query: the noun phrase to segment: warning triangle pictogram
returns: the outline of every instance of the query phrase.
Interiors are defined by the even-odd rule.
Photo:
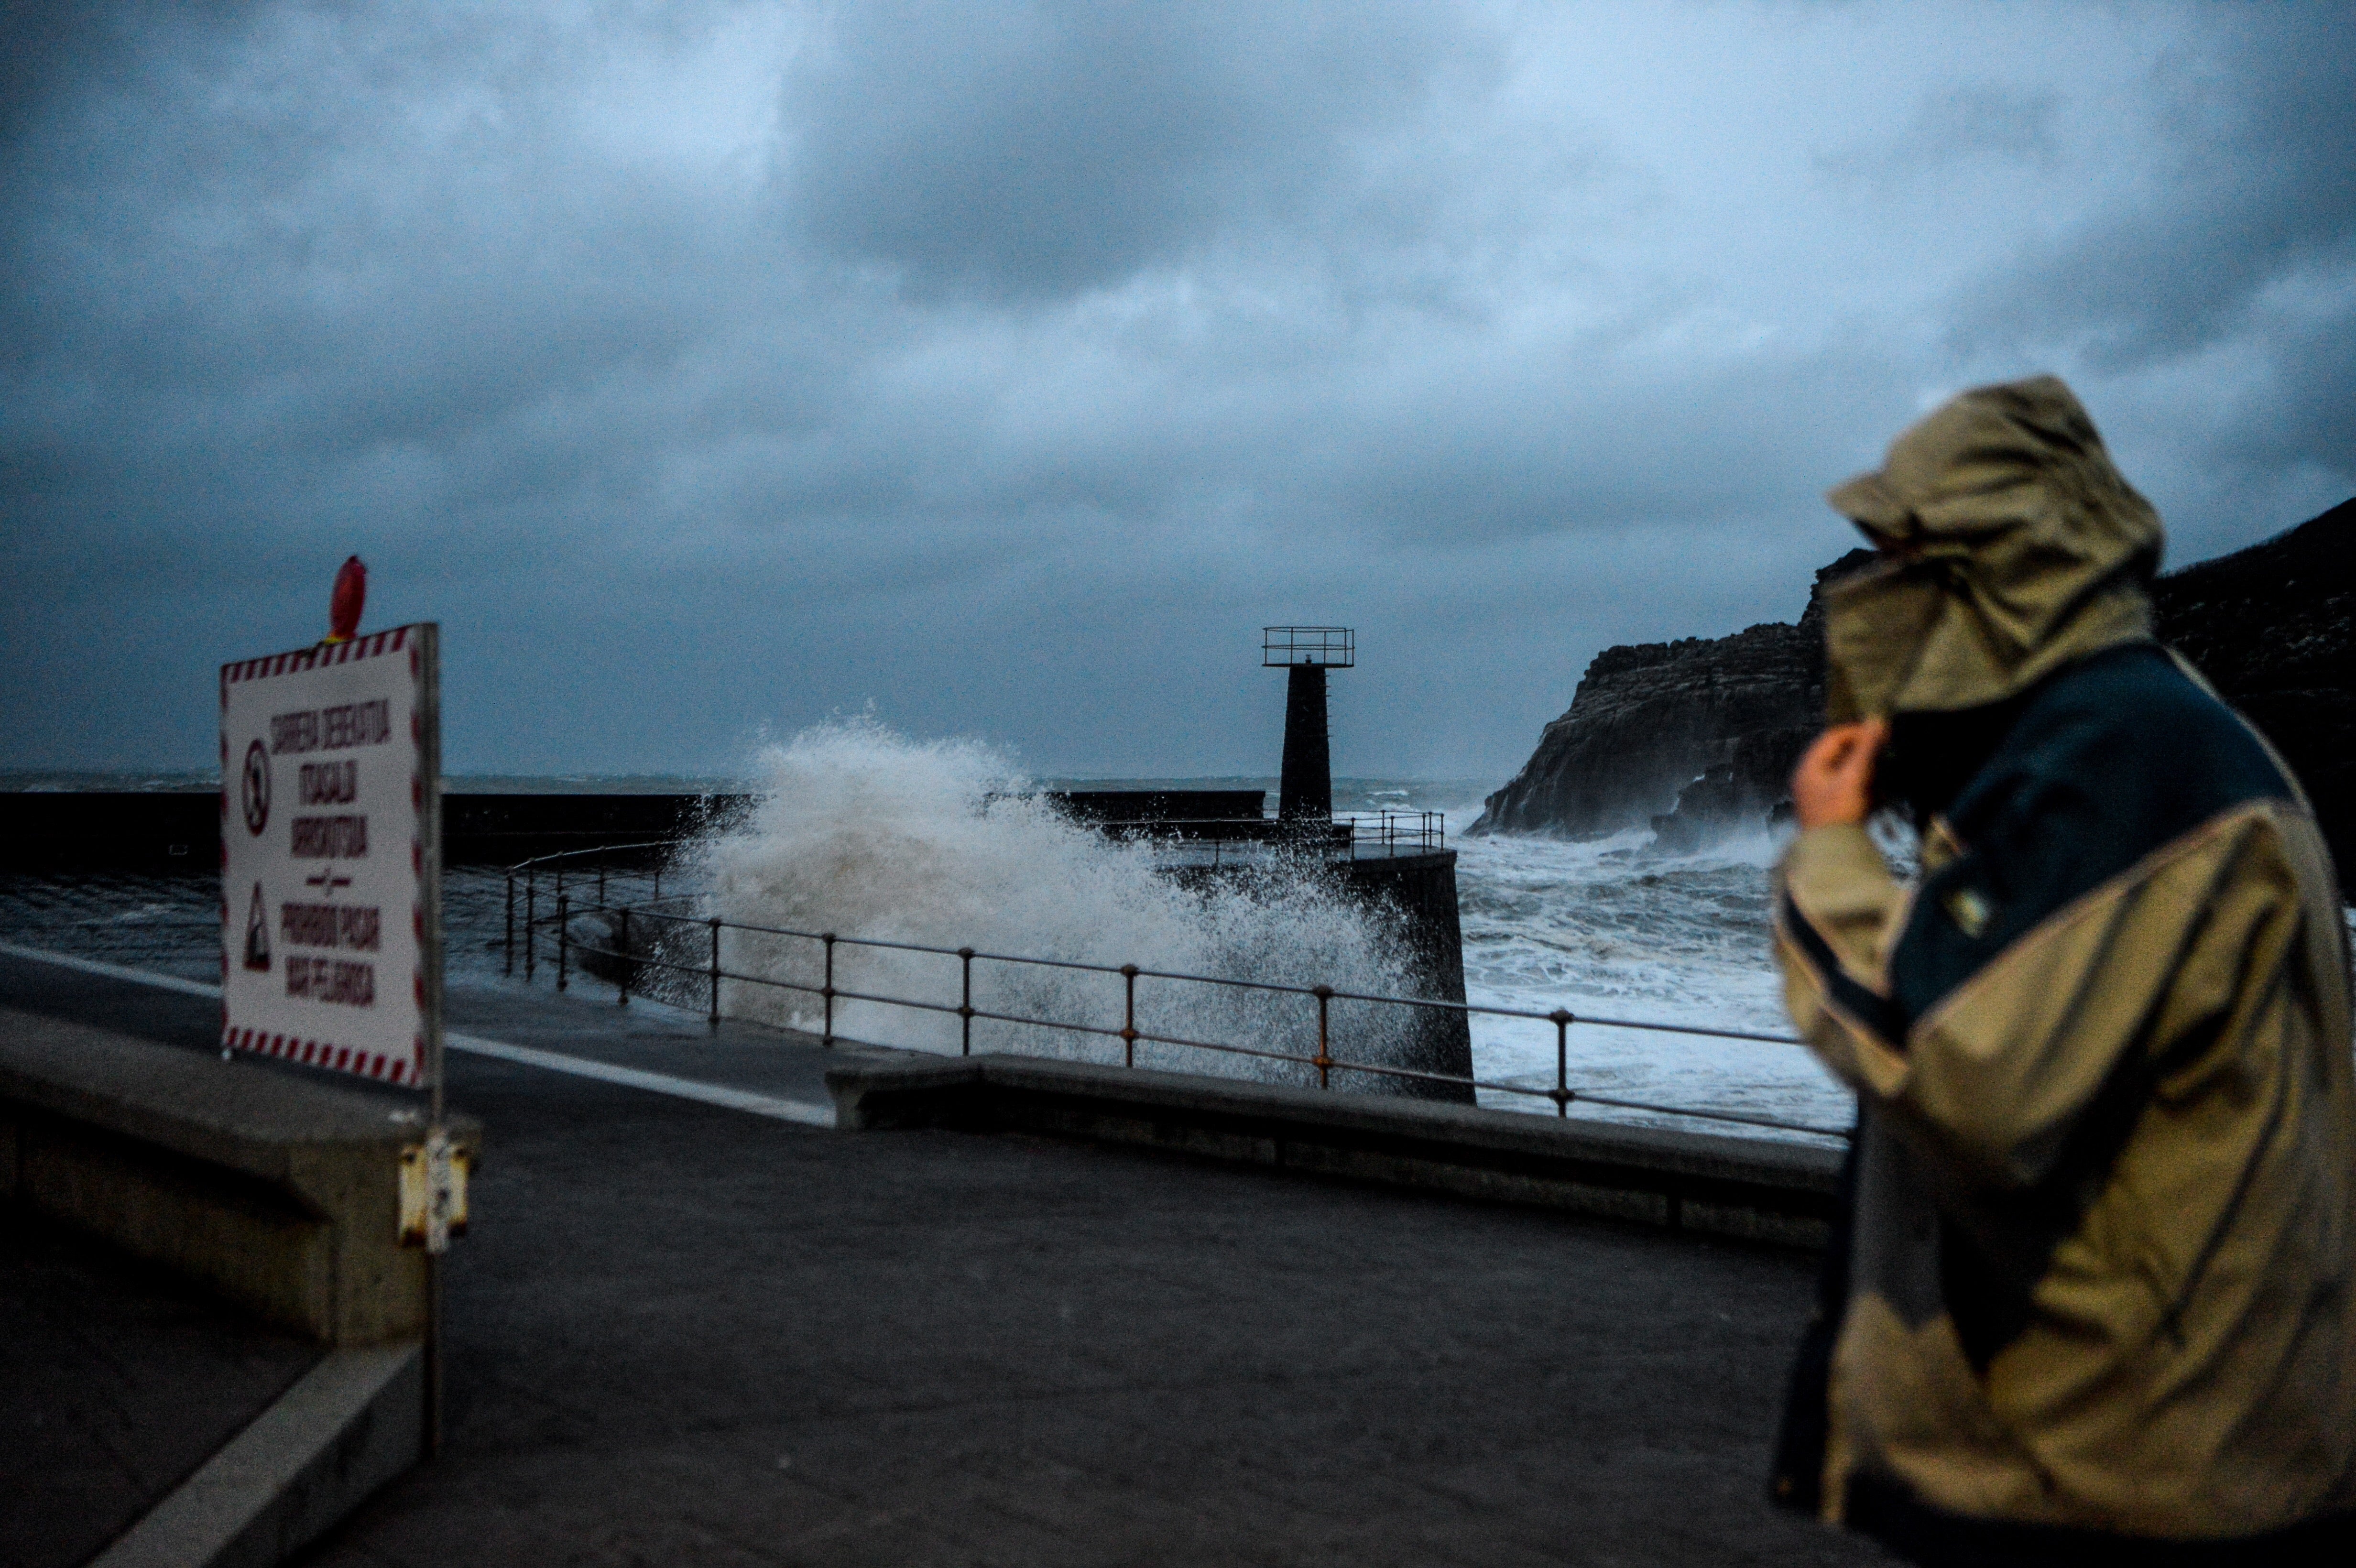
[[[253,887],[245,942],[243,966],[249,970],[267,971],[271,968],[272,958],[268,932],[268,923],[261,884],[257,881]]]

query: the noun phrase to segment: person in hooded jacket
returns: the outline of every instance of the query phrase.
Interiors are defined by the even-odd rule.
[[[2349,934],[2329,858],[2297,783],[2263,739],[2152,635],[2147,588],[2163,551],[2159,517],[2115,469],[2091,421],[2064,384],[2050,377],[1966,392],[1898,437],[1883,466],[1829,493],[1882,554],[1826,592],[1829,723],[1793,775],[1799,832],[1776,872],[1774,945],[1791,1012],[1812,1050],[1857,1093],[1858,1118],[1821,1303],[1795,1368],[1772,1486],[1779,1501],[1861,1531],[1923,1563],[2356,1563],[2356,1100],[2351,1094]],[[1892,874],[1866,824],[1881,805],[1912,812],[1921,864],[1909,882]]]

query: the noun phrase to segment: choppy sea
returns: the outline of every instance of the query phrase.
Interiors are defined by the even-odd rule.
[[[865,724],[813,731],[762,755],[743,777],[451,777],[451,791],[755,790],[770,801],[742,831],[686,871],[734,916],[1087,961],[1244,974],[1278,950],[1292,955],[1284,977],[1378,991],[1397,988],[1376,933],[1355,928],[1348,910],[1262,895],[1209,905],[1170,891],[1141,850],[1115,847],[1008,800],[1025,784],[987,749],[960,742],[918,742]],[[1633,1029],[1594,1019],[1787,1035],[1766,940],[1768,869],[1778,847],[1762,834],[1683,856],[1655,853],[1644,832],[1594,841],[1463,837],[1494,780],[1336,779],[1336,812],[1441,812],[1457,860],[1468,999],[1482,1006],[1540,1013],[1569,1009],[1566,1076],[1574,1091],[1615,1101],[1721,1112],[1837,1132],[1851,1120],[1849,1099],[1797,1045]],[[217,975],[215,891],[201,880],[118,877],[0,879],[0,938],[196,976]],[[458,868],[445,883],[452,974],[460,984],[498,984],[505,884],[497,872]],[[1557,1081],[1556,1027],[1542,1020],[1476,1014],[1472,1026],[1476,1075],[1497,1083],[1547,1088]],[[209,787],[204,774],[20,774],[7,788]],[[1038,780],[1048,787],[1276,788],[1274,778]],[[1572,1114],[1771,1136],[1807,1135],[1574,1102]],[[1483,1102],[1550,1115],[1548,1101],[1491,1089]]]

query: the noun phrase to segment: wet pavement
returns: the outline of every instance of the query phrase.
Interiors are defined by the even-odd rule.
[[[0,1205],[0,1560],[13,1568],[68,1568],[86,1561],[145,1513],[301,1377],[320,1357],[309,1343],[255,1325],[163,1273],[6,1205]]]
[[[1876,1552],[1769,1509],[1762,1485],[1782,1380],[1812,1289],[1812,1258],[1580,1219],[1080,1144],[941,1131],[841,1134],[511,1061],[453,1053],[450,1097],[488,1126],[471,1230],[449,1265],[448,1422],[444,1456],[391,1487],[309,1554],[317,1563],[1869,1563]],[[715,1040],[691,1015],[483,981],[455,989],[452,1025],[541,1049],[809,1098],[830,1055],[806,1039],[734,1026]],[[210,1046],[218,1015],[204,998],[0,958],[0,1004],[70,1015],[198,1049]]]

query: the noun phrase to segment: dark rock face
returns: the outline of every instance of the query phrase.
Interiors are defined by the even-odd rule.
[[[1738,827],[1762,822],[1785,796],[1788,773],[1821,723],[1824,698],[1821,619],[1814,592],[1800,624],[1762,624],[1728,637],[1608,648],[1589,666],[1568,712],[1547,727],[1536,752],[1513,781],[1490,797],[1472,834],[1530,831],[1586,837],[1650,825],[1663,848],[1689,849]],[[2190,659],[2276,746],[2308,791],[2342,873],[2356,863],[2356,501],[2348,502],[2267,542],[2161,577],[2154,590],[2158,635]],[[1859,549],[1817,573],[1815,588],[1871,558]]]
[[[2356,501],[2350,501],[2272,540],[2166,575],[2154,587],[2158,635],[2191,661],[2231,703],[2262,731],[2291,767],[2310,798],[2340,872],[2343,893],[2356,885]]]
[[[1490,796],[1470,833],[1537,832],[1589,837],[1679,817],[1667,834],[1695,843],[1745,817],[1762,818],[1784,793],[1784,782],[1800,752],[1820,726],[1824,704],[1823,634],[1814,589],[1800,624],[1762,623],[1728,637],[1612,647],[1596,656],[1580,681],[1569,711],[1547,727],[1530,761],[1508,785]],[[1856,550],[1818,572],[1815,588],[1870,559],[1870,551]]]

